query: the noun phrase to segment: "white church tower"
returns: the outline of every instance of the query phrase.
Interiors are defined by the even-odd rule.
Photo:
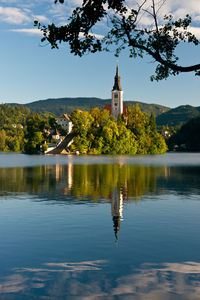
[[[117,65],[115,78],[114,81],[114,85],[112,91],[112,116],[115,118],[116,122],[119,114],[123,114],[123,93],[122,88],[120,82],[120,78],[118,69],[118,65]]]

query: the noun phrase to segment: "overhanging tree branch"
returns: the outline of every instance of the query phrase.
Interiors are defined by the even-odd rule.
[[[174,21],[172,16],[165,16],[161,24],[158,14],[162,6],[167,0],[160,1],[150,0],[145,0],[135,9],[129,9],[125,4],[125,0],[83,0],[82,5],[74,10],[66,25],[58,27],[54,24],[46,26],[41,24],[35,20],[35,24],[43,33],[42,42],[48,41],[52,48],[59,48],[59,44],[64,43],[68,44],[71,53],[81,56],[88,52],[94,53],[98,51],[106,50],[107,51],[111,48],[115,47],[117,56],[123,49],[128,48],[130,52],[130,57],[143,57],[144,52],[152,57],[158,64],[156,68],[155,73],[150,80],[158,80],[165,79],[170,75],[176,75],[182,72],[195,72],[196,75],[200,75],[200,64],[188,66],[182,66],[177,63],[179,57],[175,56],[175,51],[178,45],[182,42],[187,42],[195,45],[199,45],[199,40],[187,30],[191,23],[191,19],[189,15],[182,19]],[[111,28],[102,40],[91,33],[92,29],[107,16],[111,11]],[[142,26],[140,15],[142,11],[147,13],[152,18],[153,26]],[[151,3],[150,10],[145,7],[147,1]],[[64,3],[64,0],[55,0],[54,2]]]

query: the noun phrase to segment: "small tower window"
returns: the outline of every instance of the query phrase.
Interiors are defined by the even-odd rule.
[[[118,106],[118,103],[115,103],[115,106]]]
[[[114,95],[114,98],[118,98],[118,94],[116,92]]]

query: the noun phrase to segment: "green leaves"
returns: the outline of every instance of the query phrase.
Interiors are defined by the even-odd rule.
[[[145,113],[141,112],[139,106],[129,107],[126,116],[120,116],[116,123],[107,110],[100,111],[97,108],[93,108],[90,113],[81,111],[75,111],[70,115],[73,123],[73,130],[78,135],[74,138],[74,142],[70,147],[70,152],[78,151],[82,154],[133,154],[161,153],[165,152],[167,148],[163,137],[156,132],[155,116],[152,114],[149,121]]]

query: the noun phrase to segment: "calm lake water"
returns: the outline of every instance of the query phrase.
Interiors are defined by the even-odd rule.
[[[164,300],[174,299],[187,300],[200,299],[200,154],[172,153],[154,156],[34,156],[0,153],[0,299],[109,299]]]

